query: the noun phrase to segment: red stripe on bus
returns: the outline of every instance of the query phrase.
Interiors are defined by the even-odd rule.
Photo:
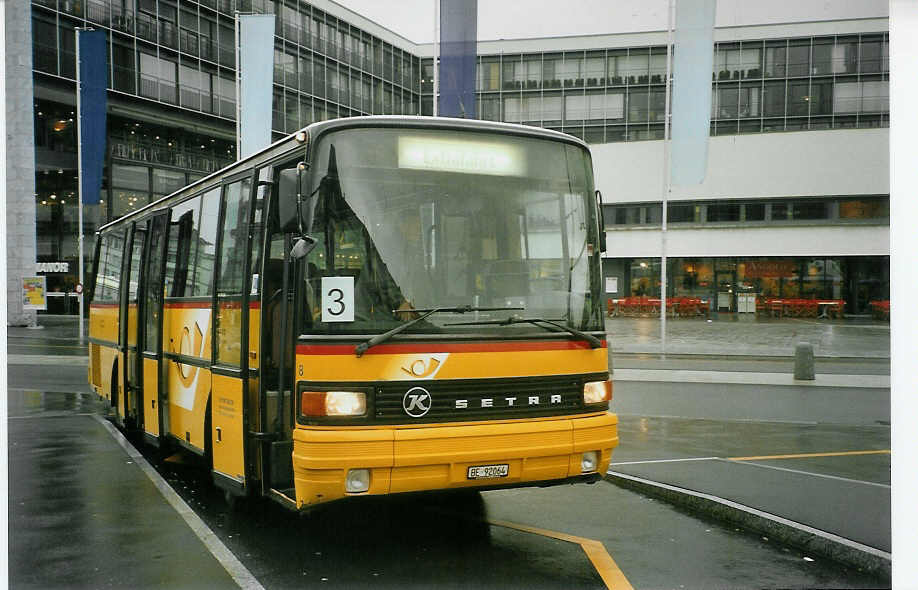
[[[89,308],[115,308],[120,307],[120,303],[91,303]]]
[[[191,309],[207,309],[211,308],[211,301],[205,301],[203,302],[168,302],[164,304],[164,307],[170,309],[180,309],[184,308]]]
[[[443,343],[434,342],[413,344],[398,344],[378,345],[368,350],[365,354],[395,354],[457,352],[471,353],[476,352],[505,352],[528,351],[573,350],[589,349],[589,343],[583,342],[545,342],[523,341],[503,341],[499,342]],[[309,345],[298,345],[296,349],[297,354],[310,355],[347,355],[354,354],[356,345],[321,345],[311,344]],[[606,341],[602,340],[602,347],[606,348]]]

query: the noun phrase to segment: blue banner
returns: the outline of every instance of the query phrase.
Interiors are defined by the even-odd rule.
[[[469,118],[476,118],[475,96],[477,45],[477,0],[440,0],[440,62],[439,79],[440,93],[437,113],[441,116]]]
[[[239,106],[239,116],[237,124],[238,147],[237,158],[242,159],[270,145],[271,141],[273,70],[274,51],[275,15],[239,15]]]
[[[81,170],[79,172],[80,185],[83,203],[88,205],[100,203],[101,187],[106,148],[107,72],[106,36],[104,30],[77,30],[77,37],[79,61],[78,67],[79,93],[79,143]]]
[[[716,0],[679,0],[676,5],[676,15],[673,72],[672,119],[671,135],[672,139],[671,179],[673,185],[689,185],[703,183],[706,174],[708,143],[711,110],[713,57],[714,49],[713,34]]]

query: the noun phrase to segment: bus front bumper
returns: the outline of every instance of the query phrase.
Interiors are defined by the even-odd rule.
[[[532,483],[536,485],[597,473],[604,474],[608,467],[613,449],[618,445],[617,416],[611,412],[581,417],[569,417],[485,424],[471,423],[441,425],[341,428],[299,427],[294,430],[293,466],[297,507],[302,508],[346,497],[470,487],[512,487]],[[348,472],[353,469],[367,469],[370,473],[369,490],[352,494],[346,490],[345,483]],[[469,479],[469,467],[506,465],[506,475],[481,479]],[[596,451],[598,460],[594,471],[583,472],[582,465],[583,454]]]

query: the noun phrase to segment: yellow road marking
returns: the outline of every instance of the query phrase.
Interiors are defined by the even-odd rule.
[[[810,458],[819,457],[847,456],[879,454],[891,454],[891,450],[885,450],[848,451],[844,452],[811,453],[778,455],[739,457],[728,457],[727,459],[733,461],[744,461],[780,459]]]
[[[489,524],[531,533],[580,545],[609,590],[633,590],[632,586],[607,551],[601,542],[594,540],[540,528],[503,521],[489,520],[484,521]]]

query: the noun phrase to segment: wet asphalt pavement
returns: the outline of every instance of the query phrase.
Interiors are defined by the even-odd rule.
[[[136,443],[148,461],[222,543],[264,588],[579,588],[628,587],[608,584],[609,563],[594,565],[585,548],[595,542],[633,588],[889,588],[889,578],[816,555],[753,531],[612,483],[457,494],[424,494],[336,503],[302,517],[268,501],[248,501],[232,512],[196,457],[163,453]],[[107,409],[86,386],[86,367],[74,357],[87,354],[65,328],[10,331],[7,353],[18,357],[8,370],[10,588],[231,588],[239,586],[97,418]],[[889,495],[889,454],[838,456],[831,452],[890,449],[888,389],[634,382],[617,382],[613,409],[619,412],[621,445],[614,453],[612,469],[698,487],[706,482],[721,490],[757,481],[736,473],[757,473],[770,481],[777,490],[799,481],[800,504],[816,503],[831,516],[835,511],[855,522],[863,512],[861,531],[881,548],[890,531],[883,521],[883,498]],[[769,357],[720,358],[695,356],[659,361],[654,355],[622,355],[615,360],[622,367],[788,372],[788,359]],[[888,359],[818,359],[826,373],[888,375]],[[843,478],[864,496],[858,504],[825,500],[834,486],[815,485],[814,481],[840,483]]]
[[[231,512],[194,457],[166,457],[145,447],[144,454],[166,480],[265,588],[321,587],[426,588],[602,588],[603,580],[578,543],[551,537],[558,532],[600,542],[634,588],[861,588],[889,586],[886,580],[769,540],[761,535],[698,515],[608,483],[466,494],[428,494],[340,503],[301,517],[268,501],[252,501]],[[45,391],[41,383],[61,376],[38,367],[24,367],[33,388],[16,388],[18,367],[10,373],[10,583],[15,588],[94,587],[207,588],[236,586],[92,415],[105,409],[91,394]],[[731,422],[625,418],[621,427],[623,440],[629,442],[613,460],[665,455],[677,449],[683,454],[711,452],[703,434],[720,430],[719,441],[737,440]],[[842,425],[802,434],[787,424],[777,433],[770,424],[757,426],[773,451],[775,441],[804,437],[815,449],[837,436],[851,435]],[[738,451],[758,448],[749,436]],[[874,466],[872,477],[882,479],[883,468]],[[884,437],[868,429],[880,444]],[[509,527],[534,527],[534,532]]]

